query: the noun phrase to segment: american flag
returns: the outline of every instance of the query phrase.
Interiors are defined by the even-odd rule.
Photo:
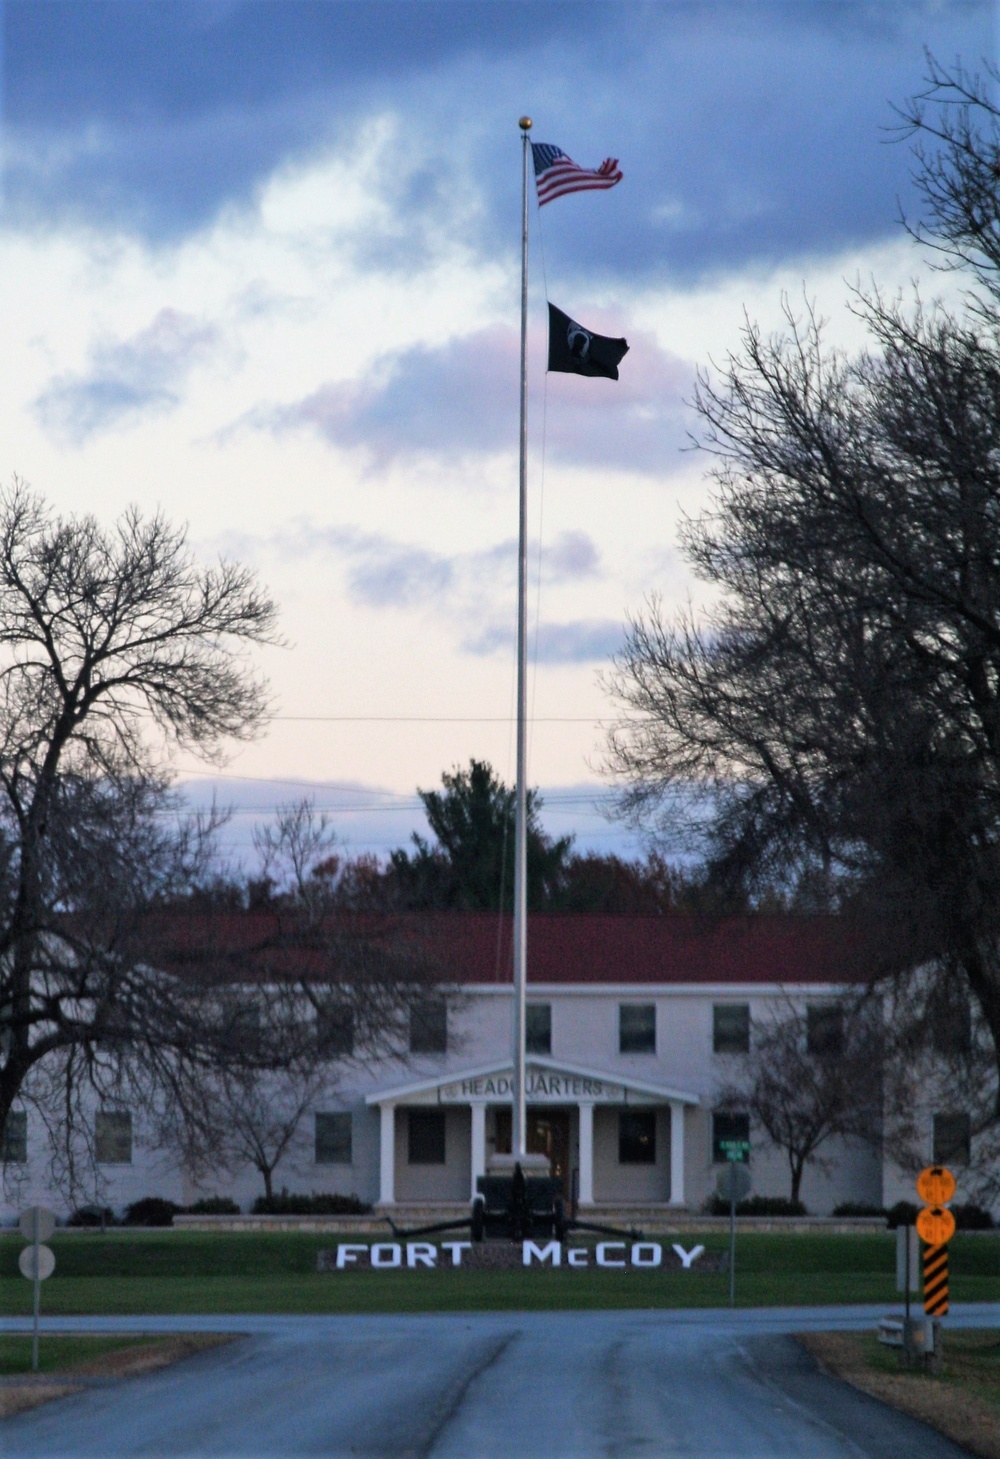
[[[596,171],[582,168],[554,145],[531,143],[539,207],[563,195],[577,191],[593,189],[608,189],[621,181],[623,175],[616,159],[607,158]]]

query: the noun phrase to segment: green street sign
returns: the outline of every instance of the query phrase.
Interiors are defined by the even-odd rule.
[[[719,1147],[729,1161],[744,1161],[748,1158],[750,1151],[750,1142],[746,1140],[729,1139],[720,1141]]]

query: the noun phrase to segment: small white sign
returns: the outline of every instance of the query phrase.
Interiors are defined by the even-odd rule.
[[[23,1248],[19,1256],[19,1268],[23,1276],[30,1280],[35,1280],[36,1276],[35,1259],[36,1251],[38,1256],[37,1273],[37,1278],[40,1282],[51,1276],[55,1268],[55,1256],[51,1248],[44,1245],[36,1246],[32,1244]]]
[[[40,1206],[34,1206],[22,1212],[19,1219],[19,1230],[25,1240],[42,1242],[46,1241],[53,1235],[56,1225],[56,1219],[54,1213],[47,1208]]]

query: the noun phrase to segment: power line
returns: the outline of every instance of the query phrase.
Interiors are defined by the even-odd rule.
[[[318,804],[313,807],[316,812],[329,815],[364,816],[382,813],[403,814],[421,809],[419,805],[383,805],[379,806],[339,805],[328,805]],[[252,816],[272,815],[276,807],[272,804],[227,807],[223,805],[218,809],[230,819]],[[605,819],[603,812],[598,809],[589,811],[585,809],[576,813],[578,818]],[[173,813],[169,811],[156,812],[164,818],[170,819]],[[560,805],[574,805],[576,802],[561,802]]]
[[[276,714],[269,716],[270,721],[304,723],[389,723],[412,724],[417,723],[440,724],[511,724],[514,716],[441,716],[365,715],[290,715]],[[532,724],[584,724],[599,725],[617,723],[614,718],[595,716],[532,716]]]

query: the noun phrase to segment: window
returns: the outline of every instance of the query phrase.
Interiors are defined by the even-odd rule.
[[[132,1125],[131,1114],[125,1111],[99,1111],[95,1118],[95,1149],[96,1159],[99,1163],[114,1164],[130,1164],[132,1160]]]
[[[410,1110],[408,1120],[408,1160],[410,1164],[442,1165],[446,1163],[445,1113],[441,1111],[424,1111]]]
[[[959,992],[949,989],[936,999],[927,1010],[931,1031],[932,1046],[935,1053],[947,1058],[966,1055],[971,1051],[972,1034],[971,1006],[968,999]]]
[[[546,1055],[551,1054],[551,1004],[529,1003],[526,1009],[526,1049],[528,1053]]]
[[[619,1114],[619,1164],[656,1164],[656,1116],[654,1111],[629,1111]]]
[[[260,1042],[262,1017],[260,1005],[255,1002],[245,1003],[233,998],[227,1000],[221,1010],[220,1035],[226,1048],[235,1051],[252,1051]]]
[[[410,1018],[410,1053],[439,1054],[447,1052],[447,1007],[444,999],[435,998],[425,1000],[412,1008]]]
[[[656,1049],[656,1010],[654,1004],[621,1004],[619,1008],[619,1047],[621,1053],[655,1054]]]
[[[750,1142],[749,1114],[734,1112],[715,1112],[712,1118],[712,1158],[714,1164],[725,1164],[729,1160],[724,1146],[726,1142],[733,1141]],[[748,1152],[741,1157],[743,1163],[748,1163],[749,1157]]]
[[[748,1004],[737,1004],[716,1004],[713,1008],[713,1052],[717,1054],[740,1054],[749,1052],[750,1044],[750,1012]]]
[[[352,1163],[352,1117],[350,1112],[338,1112],[334,1113],[318,1112],[315,1116],[315,1164],[344,1164],[348,1165]]]
[[[807,1049],[810,1054],[823,1055],[834,1055],[842,1052],[844,1040],[843,1011],[841,1007],[835,1004],[809,1004],[806,1011],[807,1021]]]
[[[27,1162],[27,1111],[12,1111],[8,1113],[3,1129],[2,1152],[2,1163],[7,1164],[23,1164]]]
[[[350,1005],[334,1005],[317,1010],[317,1038],[323,1055],[330,1057],[352,1055],[354,1050],[354,1014]]]
[[[933,1121],[933,1160],[935,1164],[949,1165],[965,1165],[969,1163],[971,1140],[970,1116],[963,1112],[935,1114]]]

